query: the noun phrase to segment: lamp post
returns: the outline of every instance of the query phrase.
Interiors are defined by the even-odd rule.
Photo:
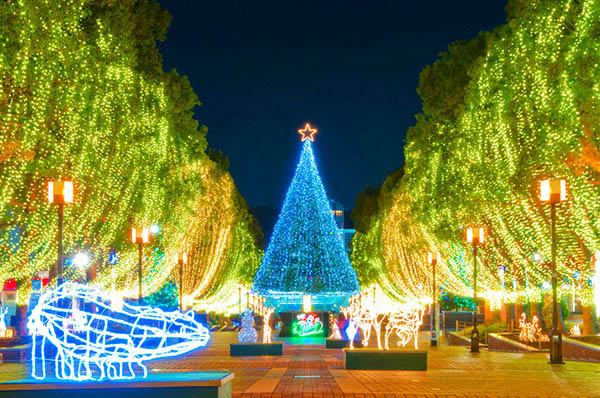
[[[138,244],[139,252],[138,272],[139,290],[139,301],[141,304],[142,298],[142,270],[143,244],[149,242],[149,232],[148,228],[143,228],[139,229],[133,228],[131,230],[131,235],[132,243]]]
[[[431,321],[431,346],[437,346],[438,334],[439,327],[438,322],[439,317],[437,316],[438,308],[438,304],[436,298],[436,266],[440,259],[440,253],[438,252],[434,253],[430,252],[428,254],[428,261],[432,266],[432,298]]]
[[[242,292],[244,285],[240,283],[240,284],[237,285],[238,291],[238,311],[241,315],[242,311]]]
[[[63,241],[63,229],[64,205],[73,202],[73,183],[70,181],[48,181],[48,199],[49,203],[54,203],[58,205],[58,257],[56,266],[53,268],[52,273],[58,277],[57,283],[60,285],[63,281],[64,254]]]
[[[180,278],[179,287],[179,303],[180,311],[183,312],[183,266],[187,264],[188,260],[187,253],[185,252],[179,252],[181,253],[177,253],[177,262],[180,267],[179,268],[179,280]]]
[[[478,246],[484,242],[484,232],[483,228],[467,228],[467,242],[472,244],[474,261],[473,266],[473,302],[474,306],[473,319],[473,328],[471,334],[471,348],[470,352],[475,353],[479,352],[479,332],[477,328],[477,313],[478,309],[477,300],[477,256]]]
[[[550,353],[550,364],[564,364],[562,356],[562,333],[558,326],[558,320],[559,310],[557,298],[557,283],[556,260],[556,230],[555,226],[556,220],[556,212],[555,208],[556,204],[566,200],[566,180],[562,179],[541,180],[540,189],[540,200],[543,202],[549,202],[551,211],[551,276],[553,300],[552,321],[552,329],[550,333],[551,346]]]

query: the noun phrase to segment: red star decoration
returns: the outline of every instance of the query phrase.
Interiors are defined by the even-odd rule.
[[[301,136],[301,141],[303,142],[307,139],[309,139],[314,142],[314,136],[317,134],[318,130],[316,129],[311,128],[310,124],[306,122],[304,129],[299,129],[298,132]]]

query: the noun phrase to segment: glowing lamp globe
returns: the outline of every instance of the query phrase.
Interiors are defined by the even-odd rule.
[[[149,232],[148,228],[132,228],[131,231],[131,239],[132,243],[137,244],[149,243]]]
[[[61,204],[62,205],[73,202],[73,183],[70,181],[48,181],[48,202],[51,203]]]
[[[438,252],[434,253],[430,252],[428,254],[428,263],[434,265],[440,262],[440,253]]]
[[[184,265],[188,263],[188,259],[187,254],[186,252],[181,252],[176,254],[176,260],[178,265]]]
[[[562,179],[550,179],[541,181],[540,186],[540,200],[546,202],[557,203],[566,200],[566,180]]]
[[[89,264],[90,260],[89,256],[85,253],[80,252],[75,255],[73,259],[73,263],[77,268],[82,269],[86,268]]]
[[[484,232],[483,228],[468,228],[467,231],[467,242],[476,245],[485,243],[484,242]]]

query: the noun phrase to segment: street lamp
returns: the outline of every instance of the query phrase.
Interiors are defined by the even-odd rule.
[[[558,327],[558,312],[557,289],[556,254],[556,230],[555,226],[556,220],[556,215],[555,204],[566,200],[566,180],[562,179],[541,180],[540,189],[540,200],[543,202],[549,202],[551,211],[551,239],[552,243],[551,250],[551,261],[553,305],[552,329],[550,333],[551,344],[550,355],[550,364],[564,364],[562,357],[562,333]]]
[[[177,262],[180,267],[179,270],[180,283],[179,284],[179,303],[180,311],[183,312],[183,299],[182,301],[183,293],[183,266],[187,264],[188,260],[187,253],[185,252],[179,252],[181,253],[177,253]]]
[[[238,285],[237,283],[238,295],[238,311],[241,315],[242,311],[242,293],[244,286],[243,284],[239,283]]]
[[[131,239],[133,244],[138,244],[139,252],[138,272],[139,286],[139,301],[141,304],[142,296],[142,259],[143,253],[142,248],[143,244],[149,242],[149,232],[148,228],[143,228],[139,229],[133,228],[131,230]]]
[[[473,319],[473,328],[471,332],[471,352],[475,353],[479,352],[479,332],[477,328],[477,313],[478,309],[477,300],[477,256],[478,246],[484,242],[484,232],[483,228],[467,228],[467,242],[472,244],[474,261],[473,266],[473,302],[474,306]]]
[[[64,205],[73,202],[73,183],[70,181],[48,181],[48,202],[58,204],[58,258],[56,266],[53,269],[52,273],[58,277],[58,282],[59,286],[63,280],[64,255],[63,240],[63,229]]]
[[[428,254],[428,261],[432,266],[432,300],[431,323],[431,346],[437,346],[438,332],[439,328],[437,320],[440,318],[436,316],[439,308],[436,298],[436,266],[440,259],[440,253],[438,252],[434,253],[430,252]]]

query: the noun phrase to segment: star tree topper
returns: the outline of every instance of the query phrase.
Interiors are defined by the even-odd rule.
[[[298,132],[301,136],[301,142],[303,142],[307,139],[309,139],[314,142],[314,138],[318,131],[319,130],[311,128],[310,124],[306,122],[304,129],[299,129]]]

